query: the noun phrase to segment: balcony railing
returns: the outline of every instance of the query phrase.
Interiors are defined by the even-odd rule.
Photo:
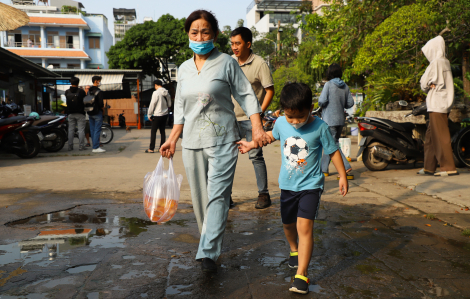
[[[42,48],[41,43],[36,43],[20,42],[10,43],[10,42],[6,44],[6,47],[10,47],[29,48]],[[80,48],[78,44],[68,43],[46,43],[46,48],[52,48],[73,49],[78,49]]]
[[[256,1],[254,0],[249,4],[248,8],[247,6],[247,11],[245,12],[249,13],[254,6],[256,5]]]
[[[5,45],[8,47],[22,47],[37,48],[41,48],[41,44],[40,43],[28,42],[9,42]]]
[[[46,44],[47,48],[57,48],[74,49],[78,49],[80,48],[78,44],[68,43],[48,43]]]

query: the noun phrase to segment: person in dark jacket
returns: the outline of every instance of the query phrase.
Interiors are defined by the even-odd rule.
[[[104,108],[103,93],[99,87],[100,86],[102,77],[98,76],[93,76],[92,78],[93,86],[90,88],[88,93],[91,95],[95,95],[95,99],[93,105],[93,110],[86,113],[89,115],[90,130],[91,138],[92,136],[93,153],[102,153],[107,151],[100,147],[100,142],[101,128],[103,121],[103,110]]]
[[[73,150],[73,142],[74,138],[75,128],[78,127],[79,141],[79,150],[81,151],[86,149],[84,142],[85,138],[85,131],[86,121],[83,98],[87,95],[84,91],[78,87],[80,80],[76,77],[72,77],[70,81],[72,87],[65,92],[65,96],[67,101],[66,114],[68,114],[68,150],[71,151]]]
[[[354,106],[354,100],[347,84],[341,80],[342,74],[342,68],[337,64],[335,63],[330,65],[327,72],[327,79],[329,80],[325,85],[323,89],[318,102],[320,107],[322,108],[322,119],[328,124],[330,132],[339,147],[339,139],[343,128],[345,124],[345,115],[344,110]],[[330,174],[328,169],[330,161],[329,155],[322,154],[322,171],[326,177]],[[353,178],[351,174],[352,168],[342,152],[340,151],[349,180]]]

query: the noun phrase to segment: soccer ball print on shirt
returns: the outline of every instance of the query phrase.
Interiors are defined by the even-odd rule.
[[[301,170],[305,167],[307,163],[306,159],[309,153],[309,148],[307,142],[302,138],[297,136],[293,136],[286,139],[284,145],[284,150],[283,148],[285,159],[287,160],[286,167],[290,170]]]

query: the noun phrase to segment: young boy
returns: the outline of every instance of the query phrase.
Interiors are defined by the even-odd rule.
[[[313,226],[317,213],[324,184],[324,177],[321,171],[320,164],[323,150],[325,154],[329,154],[340,176],[339,187],[341,193],[344,197],[348,191],[348,183],[341,155],[335,142],[329,131],[328,125],[320,119],[311,115],[312,107],[312,92],[306,84],[300,83],[292,83],[286,85],[281,92],[280,103],[285,112],[285,117],[281,117],[276,121],[273,131],[268,133],[273,140],[281,140],[282,152],[282,164],[279,179],[279,183],[281,190],[281,216],[286,237],[290,247],[289,267],[298,269],[295,278],[289,290],[296,293],[307,294],[309,290],[309,281],[307,272],[313,249]],[[254,142],[238,141],[240,152],[245,153],[255,147]]]

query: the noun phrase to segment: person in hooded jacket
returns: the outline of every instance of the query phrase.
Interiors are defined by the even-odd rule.
[[[427,93],[426,101],[427,109],[429,113],[429,122],[426,133],[426,138],[424,146],[424,168],[417,173],[422,174],[439,176],[458,175],[454,161],[448,124],[448,115],[453,104],[454,96],[454,91],[453,78],[449,61],[445,56],[445,42],[442,36],[437,36],[426,43],[422,50],[430,64],[421,78],[420,82],[422,90]],[[440,166],[440,172],[435,173],[438,162]]]
[[[149,153],[154,153],[156,138],[157,128],[160,132],[161,138],[160,146],[166,142],[165,128],[168,116],[169,110],[171,106],[171,97],[167,89],[162,86],[162,80],[154,80],[155,87],[155,91],[153,92],[151,102],[147,113],[148,119],[152,121],[151,136],[151,140],[150,144],[149,149],[144,152]]]
[[[345,124],[345,115],[344,110],[354,106],[354,99],[353,99],[348,85],[341,79],[342,75],[342,70],[339,64],[334,63],[329,66],[327,73],[327,80],[328,80],[323,89],[318,102],[320,107],[322,108],[322,119],[329,125],[329,130],[337,145],[339,148],[339,140],[343,128]],[[330,156],[323,154],[322,159],[322,171],[326,177],[329,175]],[[351,174],[352,168],[342,151],[340,151],[347,175],[349,180],[354,178]]]

